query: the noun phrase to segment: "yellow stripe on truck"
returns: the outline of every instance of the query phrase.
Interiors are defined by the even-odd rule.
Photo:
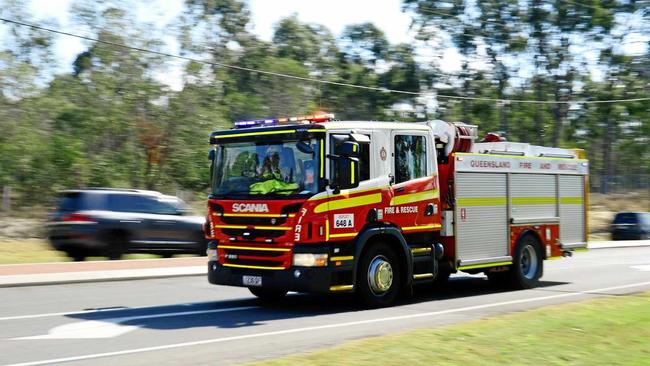
[[[381,193],[375,193],[351,198],[335,200],[323,203],[316,206],[313,213],[320,213],[337,210],[355,207],[372,204],[379,203],[382,201],[382,197]]]
[[[401,205],[411,203],[439,198],[439,190],[431,190],[427,191],[397,196],[392,198],[390,202],[390,206],[397,205]]]
[[[512,197],[512,203],[516,205],[537,205],[552,204],[556,204],[557,201],[555,197]]]
[[[506,205],[507,201],[506,197],[493,197],[495,198],[489,197],[484,198],[482,197],[475,197],[471,198],[457,198],[457,206],[495,206]]]

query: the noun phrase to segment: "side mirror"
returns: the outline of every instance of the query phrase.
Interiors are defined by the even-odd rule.
[[[339,156],[335,161],[335,165],[337,172],[337,178],[335,184],[336,190],[345,189],[349,189],[358,187],[359,185],[360,170],[358,158],[354,157]]]
[[[210,149],[208,155],[208,160],[212,161],[210,162],[214,161],[216,154],[216,150],[214,149]]]
[[[337,152],[340,157],[358,158],[359,156],[359,143],[352,141],[344,141],[339,148]]]

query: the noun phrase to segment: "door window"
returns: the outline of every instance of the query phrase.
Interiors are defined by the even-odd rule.
[[[362,181],[370,179],[370,143],[359,143],[359,159],[360,177],[360,181]],[[346,134],[332,134],[330,141],[330,153],[334,155],[338,155],[340,146],[346,141],[350,140],[350,136]],[[330,167],[332,181],[335,181],[336,177],[336,171],[333,162]]]
[[[395,183],[399,183],[418,178],[427,176],[427,168],[426,143],[425,136],[417,135],[396,135],[394,139],[395,149]]]

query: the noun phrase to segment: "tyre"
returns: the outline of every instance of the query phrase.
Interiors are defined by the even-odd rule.
[[[396,253],[386,243],[381,243],[369,244],[368,248],[363,253],[361,258],[357,276],[357,295],[362,303],[369,307],[380,307],[387,306],[393,303],[400,291],[401,283],[401,268]]]
[[[261,300],[270,302],[274,301],[278,301],[284,298],[288,291],[286,290],[271,289],[259,287],[248,287],[250,292]]]
[[[528,289],[537,285],[543,272],[543,261],[541,249],[541,245],[536,237],[530,235],[524,235],[518,242],[515,249],[512,268],[509,272],[513,287],[520,289]]]
[[[109,232],[106,239],[107,245],[106,256],[111,260],[117,260],[121,259],[123,255],[126,251],[128,246],[128,238],[126,234],[121,232]]]
[[[66,252],[67,256],[73,259],[73,261],[84,261],[88,255],[87,254],[84,250],[80,249],[67,249]]]

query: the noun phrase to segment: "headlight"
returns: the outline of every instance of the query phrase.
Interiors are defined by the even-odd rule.
[[[208,260],[209,261],[218,261],[218,258],[217,249],[207,249],[206,254],[207,252]]]
[[[299,253],[295,253],[293,256],[293,266],[312,267],[322,267],[327,266],[328,258],[328,254]]]

